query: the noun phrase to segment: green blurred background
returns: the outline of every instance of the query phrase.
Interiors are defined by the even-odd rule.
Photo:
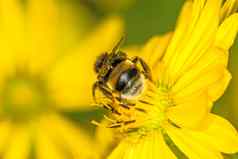
[[[76,14],[80,14],[74,18],[79,22],[82,17],[89,17],[90,21],[86,21],[88,26],[95,24],[99,22],[105,18],[111,15],[118,15],[122,17],[125,22],[126,40],[125,45],[142,44],[152,36],[165,33],[173,30],[176,22],[176,19],[178,15],[184,0],[67,0],[67,3],[75,7]],[[238,74],[237,70],[238,66],[238,39],[236,39],[235,43],[232,49],[230,56],[229,68],[233,76],[233,78],[229,87],[222,98],[216,103],[213,112],[222,116],[229,120],[237,129],[238,127]],[[80,115],[76,113],[69,113],[70,117],[83,122],[88,122],[94,115],[95,117],[95,113],[89,112]],[[231,159],[238,159],[238,154],[225,157]],[[98,115],[100,118],[100,112],[96,112]],[[85,11],[82,16],[82,9]],[[78,9],[81,12],[77,12]]]

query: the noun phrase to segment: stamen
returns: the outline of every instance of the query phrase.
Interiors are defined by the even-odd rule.
[[[121,103],[120,104],[118,104],[124,108],[128,109],[129,111],[130,107],[129,106]]]
[[[118,131],[122,133],[133,133],[135,132],[141,134],[146,131],[150,131],[154,129],[161,129],[161,124],[164,120],[168,120],[165,115],[166,109],[167,107],[171,106],[173,102],[170,100],[172,99],[169,94],[167,87],[162,85],[157,85],[153,83],[149,82],[144,93],[134,101],[122,101],[125,100],[118,97],[114,97],[115,101],[105,101],[105,105],[112,113],[110,117],[105,115],[104,118],[110,123],[104,126],[108,128],[118,128]]]
[[[113,123],[117,121],[105,115],[103,117],[107,120]]]
[[[172,125],[177,128],[182,128],[179,126],[169,119],[168,118],[168,122]]]
[[[146,110],[141,108],[135,108],[136,110],[141,112],[146,113]]]
[[[107,127],[109,128],[118,128],[122,126],[121,124],[113,124],[109,126]]]
[[[148,94],[144,95],[149,98],[153,98],[154,97]]]
[[[137,122],[135,121],[137,120],[132,120],[128,121],[125,121],[124,124],[127,125],[133,123]]]
[[[154,90],[150,88],[149,87],[148,92],[155,93],[155,90]]]
[[[144,103],[142,104],[152,105],[153,105],[153,104],[143,100],[139,100],[139,102]]]
[[[124,133],[129,133],[127,134],[131,133],[134,133],[139,131],[139,128],[130,128]]]
[[[110,111],[113,109],[112,107],[107,105],[103,105],[103,109],[104,108]]]
[[[113,108],[112,113],[114,113],[120,116],[121,115],[123,115],[115,109],[114,110]]]

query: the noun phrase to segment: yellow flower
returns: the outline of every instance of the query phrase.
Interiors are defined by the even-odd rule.
[[[120,37],[122,32],[122,24],[119,18],[111,18],[102,23],[91,33],[86,38],[80,37],[80,42],[70,48],[66,47],[64,43],[69,43],[71,36],[78,31],[64,29],[72,24],[71,17],[65,14],[63,8],[52,0],[29,0],[23,7],[20,0],[0,0],[0,52],[1,56],[0,61],[0,103],[1,107],[0,112],[1,119],[0,124],[0,158],[9,159],[24,159],[32,157],[42,159],[99,158],[98,149],[91,150],[96,146],[93,138],[83,129],[78,127],[65,117],[62,112],[67,111],[72,111],[73,108],[80,110],[91,103],[90,98],[85,90],[91,89],[92,81],[94,76],[92,62],[96,56],[105,50],[112,48]],[[79,23],[83,25],[83,20]],[[84,28],[76,28],[81,30]]]
[[[138,50],[139,55],[151,66],[154,83],[146,81],[147,89],[144,93],[137,101],[136,106],[130,106],[130,110],[114,103],[115,110],[108,119],[113,126],[117,127],[118,133],[122,132],[122,139],[120,143],[108,157],[110,159],[156,159],[160,158],[167,159],[176,159],[178,154],[185,156],[190,159],[219,159],[223,158],[222,153],[233,153],[238,152],[238,134],[235,128],[226,120],[211,112],[213,104],[224,92],[231,78],[231,76],[227,69],[228,55],[229,50],[236,36],[238,29],[238,15],[233,7],[234,3],[228,0],[224,5],[221,0],[187,0],[183,7],[174,33],[169,33],[162,37],[154,37],[143,47]],[[233,8],[232,11],[224,8]]]

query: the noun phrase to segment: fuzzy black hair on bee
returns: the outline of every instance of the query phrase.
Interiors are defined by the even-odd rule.
[[[96,61],[94,65],[94,71],[97,73],[99,73],[99,70],[102,68],[103,64],[103,62],[104,64],[107,58],[108,54],[109,53],[105,53],[101,54],[100,56],[98,56]]]

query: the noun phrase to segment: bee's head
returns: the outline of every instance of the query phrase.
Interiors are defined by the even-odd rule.
[[[100,69],[104,66],[103,65],[107,59],[108,57],[108,53],[104,53],[102,54],[99,56],[98,56],[94,65],[94,69],[96,73],[99,73]]]

